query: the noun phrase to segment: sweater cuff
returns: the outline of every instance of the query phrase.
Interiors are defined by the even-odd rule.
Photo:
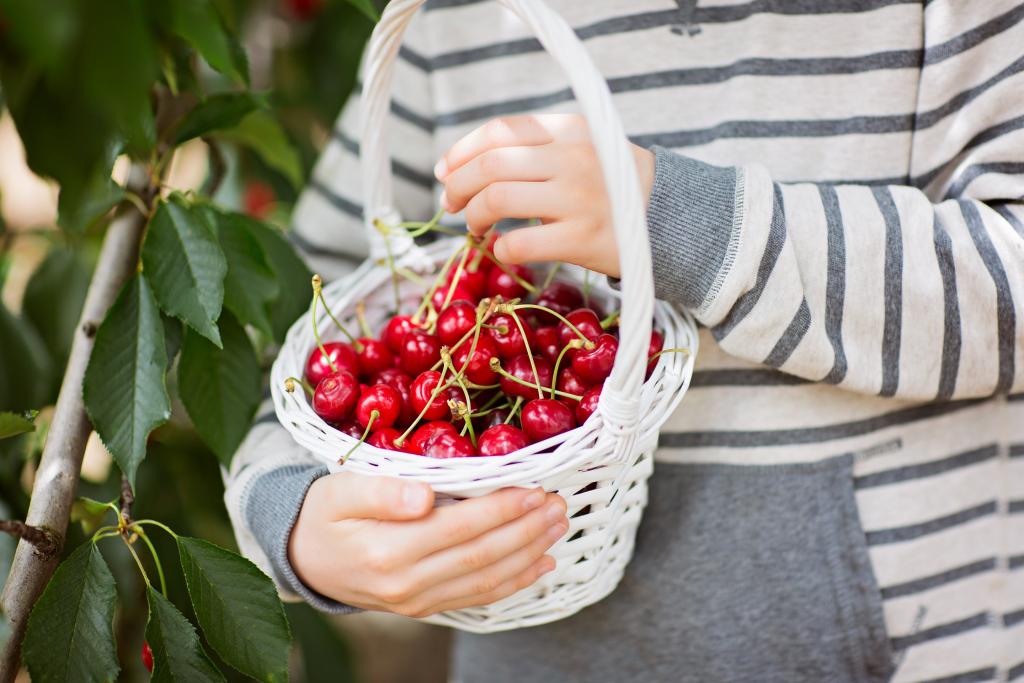
[[[290,536],[296,522],[307,492],[314,481],[328,473],[328,468],[299,465],[290,465],[266,472],[252,482],[244,507],[247,524],[270,562],[275,581],[278,585],[296,594],[318,610],[331,613],[351,613],[358,609],[329,598],[311,589],[299,579],[288,558],[288,547]]]
[[[682,306],[699,314],[713,303],[734,261],[738,249],[743,217],[743,175],[739,168],[715,166],[680,155],[661,147],[651,147],[656,159],[655,176],[647,211],[647,218],[656,296]]]

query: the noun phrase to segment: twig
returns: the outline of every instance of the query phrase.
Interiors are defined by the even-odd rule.
[[[132,520],[131,514],[133,505],[135,500],[131,485],[127,477],[122,474],[121,484],[120,507],[120,514],[124,521],[125,525],[130,525]]]
[[[48,558],[56,556],[61,551],[61,545],[59,537],[43,528],[32,526],[18,520],[0,520],[0,531],[4,532],[24,540],[34,545],[37,553]]]

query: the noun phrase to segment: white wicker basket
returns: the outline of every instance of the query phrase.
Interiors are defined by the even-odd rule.
[[[541,624],[564,618],[605,597],[616,587],[632,554],[635,535],[647,497],[647,479],[651,474],[658,431],[688,389],[699,339],[692,318],[654,299],[642,198],[634,161],[606,84],[567,24],[540,0],[497,0],[521,17],[568,75],[593,136],[609,191],[622,272],[621,293],[605,286],[602,277],[590,290],[608,311],[621,307],[619,350],[612,373],[605,383],[597,412],[582,426],[507,456],[435,459],[363,445],[351,455],[343,469],[366,474],[411,478],[431,484],[441,499],[479,496],[507,486],[542,487],[565,497],[571,529],[550,551],[558,567],[527,589],[494,604],[435,615],[425,620],[474,632],[491,632]],[[348,324],[358,301],[366,301],[369,322],[378,330],[393,303],[389,271],[380,262],[386,250],[372,222],[378,218],[392,224],[399,220],[392,206],[392,179],[383,123],[388,109],[392,67],[406,23],[425,0],[391,0],[371,38],[363,94],[362,162],[364,169],[366,220],[372,256],[352,274],[323,288],[328,305]],[[356,440],[329,426],[313,412],[303,393],[283,391],[285,377],[302,375],[305,359],[315,345],[308,313],[294,324],[272,369],[271,389],[278,418],[298,442],[339,471],[337,460]],[[390,248],[402,266],[424,273],[437,268],[455,247],[448,239],[425,248],[391,238]],[[644,382],[652,318],[665,337],[665,348],[689,348],[690,354],[664,353],[650,378]],[[422,294],[404,282],[401,295],[413,306]],[[325,338],[336,338],[339,333],[327,320],[318,321]],[[579,269],[562,268],[560,279],[580,279]]]

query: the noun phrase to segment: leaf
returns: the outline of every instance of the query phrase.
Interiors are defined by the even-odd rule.
[[[125,190],[110,178],[110,167],[101,167],[98,178],[91,180],[84,186],[72,192],[72,188],[62,188],[59,194],[58,205],[58,223],[63,230],[74,233],[82,233],[124,199],[126,195]]]
[[[216,137],[238,144],[250,149],[262,159],[269,167],[278,171],[297,189],[302,183],[302,165],[298,154],[276,119],[268,111],[254,111],[246,116],[236,127],[218,132]]]
[[[355,683],[359,680],[355,668],[355,660],[352,647],[323,614],[313,609],[308,603],[298,602],[285,604],[285,610],[295,640],[299,646],[305,683]]]
[[[266,97],[248,92],[229,92],[211,95],[185,115],[177,130],[175,144],[178,145],[190,139],[202,136],[212,131],[234,127],[250,113],[266,106]]]
[[[71,522],[80,524],[84,534],[91,535],[102,525],[107,515],[112,512],[110,505],[87,497],[78,497],[72,505],[70,518]]]
[[[139,273],[126,284],[98,330],[83,385],[85,406],[95,429],[133,486],[137,467],[145,456],[147,437],[154,428],[167,421],[170,415],[170,405],[165,383],[167,358],[160,314],[145,277]]]
[[[379,21],[380,17],[376,9],[370,0],[348,0],[348,2],[358,9],[369,19],[373,22]]]
[[[170,368],[181,347],[184,333],[181,322],[175,318],[165,315],[161,316],[163,322],[168,363],[168,368]]]
[[[192,625],[180,611],[161,594],[149,586],[147,592],[149,611],[149,619],[146,630],[146,638],[153,652],[154,668],[150,679],[151,683],[200,683],[210,681],[225,681],[224,677],[217,669],[204,650]]]
[[[33,609],[29,619],[23,649],[23,655],[32,680],[42,683],[49,681],[76,682],[110,681],[115,679],[119,671],[113,628],[116,597],[115,581],[95,544],[87,542],[81,545],[59,566]]]
[[[182,568],[195,613],[208,643],[226,663],[254,678],[268,683],[287,680],[291,636],[286,616],[272,581],[247,559],[206,541],[178,536],[177,541]]]
[[[163,311],[180,319],[219,347],[221,342],[216,322],[221,313],[224,291],[223,282],[227,269],[225,258],[201,209],[187,204],[178,194],[160,203],[151,221],[142,251],[143,269],[152,285],[154,294]]]
[[[312,273],[295,251],[291,245],[279,231],[257,221],[251,221],[249,225],[250,233],[260,244],[275,274],[279,291],[278,296],[271,306],[271,320],[275,340],[282,343],[288,330],[294,321],[308,309],[310,298],[310,281]]]
[[[22,434],[35,431],[34,420],[39,411],[27,411],[21,414],[17,413],[4,411],[0,413],[0,439],[8,438]]]
[[[46,346],[33,326],[28,321],[13,315],[0,301],[0,353],[3,360],[0,364],[0,410],[21,411],[41,406],[49,402],[54,373],[53,363],[46,350]]]
[[[59,246],[52,249],[28,281],[22,303],[23,315],[33,324],[58,367],[63,368],[67,360],[91,278],[91,266],[81,252],[68,247]]]
[[[235,37],[228,33],[216,7],[208,0],[171,0],[173,30],[195,48],[212,68],[241,83],[248,83],[248,66],[245,54]]]
[[[256,221],[239,214],[218,213],[212,213],[216,225],[219,242],[228,262],[228,271],[225,281],[225,293],[224,304],[241,322],[253,325],[272,338],[273,334],[271,325],[269,304],[278,296],[279,290],[275,275],[259,242],[250,232],[250,224]]]
[[[219,349],[189,329],[186,333],[178,369],[178,380],[180,397],[198,433],[223,464],[229,465],[234,453],[250,428],[262,396],[262,372],[256,355],[246,332],[229,313],[225,313],[220,320],[224,348]]]

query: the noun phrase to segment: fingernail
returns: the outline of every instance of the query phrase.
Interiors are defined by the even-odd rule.
[[[545,516],[546,520],[553,523],[563,518],[565,513],[563,507],[556,502],[555,503],[551,503],[545,511]]]
[[[402,495],[403,504],[407,510],[414,511],[422,510],[428,500],[429,494],[426,488],[421,486],[405,486]]]
[[[561,522],[550,527],[547,531],[548,538],[552,540],[556,540],[562,537],[568,529],[568,524]]]
[[[434,174],[437,179],[441,180],[448,174],[448,169],[446,161],[443,156],[437,163],[434,168]]]
[[[440,197],[439,203],[441,207],[450,212],[450,204],[447,195],[446,191],[443,191]]]
[[[540,506],[543,502],[546,496],[543,490],[535,490],[526,497],[523,502],[523,506],[525,510],[532,510]]]

